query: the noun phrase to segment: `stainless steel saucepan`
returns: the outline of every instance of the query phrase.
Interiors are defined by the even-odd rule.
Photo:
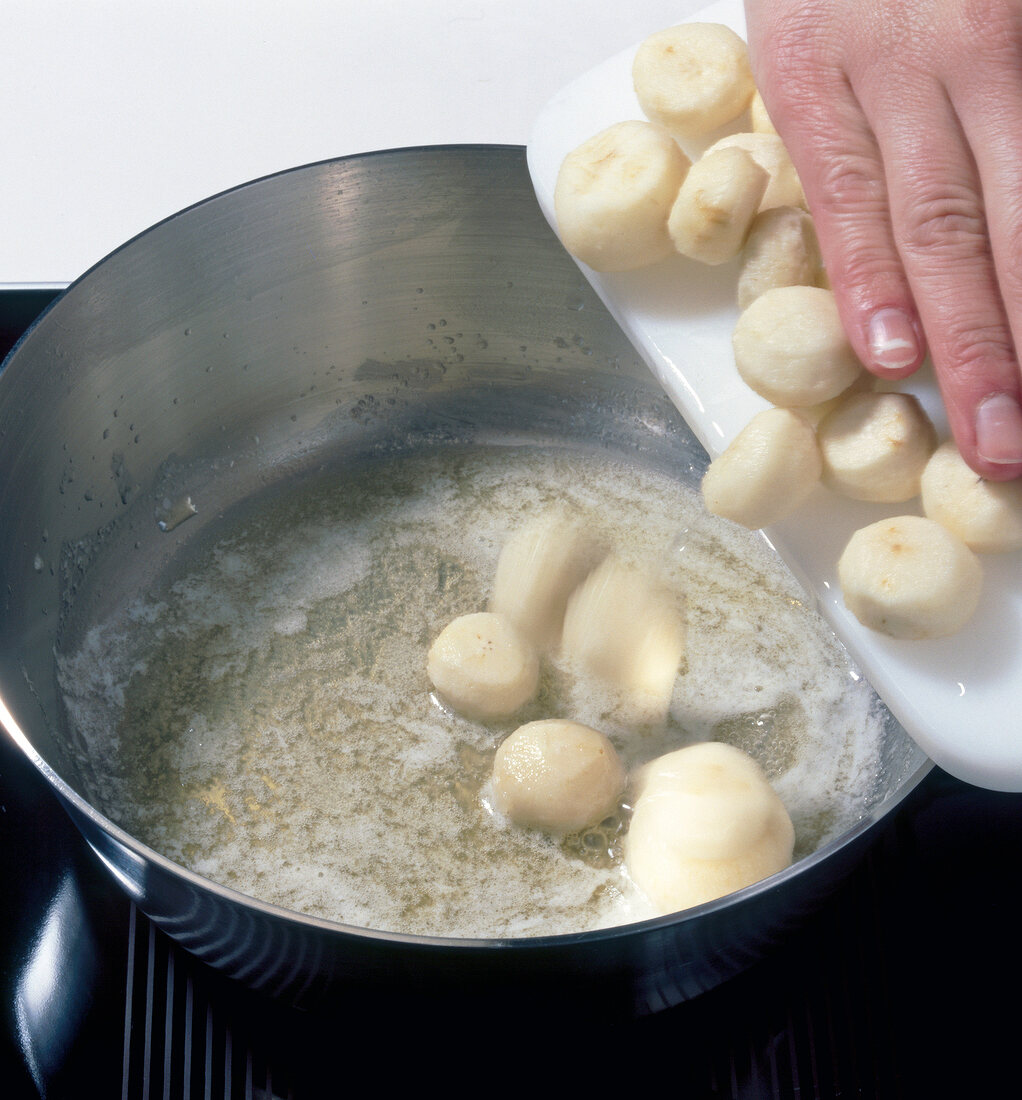
[[[923,778],[929,764],[894,721],[889,721],[875,785],[855,826],[779,876],[687,913],[603,931],[528,939],[462,941],[409,936],[348,927],[262,904],[181,868],[127,834],[97,809],[63,713],[54,655],[124,596],[160,573],[231,506],[324,462],[428,444],[507,438],[577,443],[644,457],[698,480],[706,456],[547,226],[535,201],[521,148],[482,146],[399,150],[310,165],[241,186],[173,216],[103,260],[56,300],[6,361],[0,380],[0,711],[6,729],[47,780],[112,876],[146,914],[200,958],[253,988],[306,1007],[327,1005],[339,995],[519,996],[554,1005],[598,1005],[607,1012],[650,1012],[688,999],[739,972],[794,928],[858,859],[876,827]],[[426,322],[435,315],[468,339],[445,344]],[[203,502],[192,516],[186,498]]]

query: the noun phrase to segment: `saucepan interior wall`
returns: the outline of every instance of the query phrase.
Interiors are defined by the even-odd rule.
[[[548,391],[542,401],[492,399],[503,433],[524,402],[549,423],[567,417],[597,440],[612,429],[598,407],[616,409],[614,422],[651,430],[651,443],[673,414],[646,371],[545,226],[527,188],[509,188],[493,203],[494,172],[521,170],[519,150],[499,151],[496,157],[456,150],[402,152],[317,165],[255,183],[179,214],[113,254],[65,293],[20,347],[0,381],[2,549],[4,700],[44,757],[74,781],[60,741],[53,647],[167,565],[225,506],[322,460],[323,452],[352,455],[433,435],[463,438],[475,432],[452,393],[489,387]]]

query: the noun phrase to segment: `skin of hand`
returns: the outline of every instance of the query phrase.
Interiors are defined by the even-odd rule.
[[[1022,341],[1022,0],[745,0],[753,72],[772,121],[788,147],[803,184],[843,323],[858,356],[875,375],[896,380],[920,367],[928,345],[954,437],[969,466],[988,479],[1007,480],[1022,476],[1022,379],[1016,349]]]

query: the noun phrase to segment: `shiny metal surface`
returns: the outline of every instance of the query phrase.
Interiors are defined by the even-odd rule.
[[[53,654],[128,589],[163,571],[223,509],[265,487],[321,464],[446,441],[553,440],[614,449],[697,477],[706,457],[547,227],[534,201],[521,148],[460,147],[397,151],[312,165],[250,184],[209,200],[155,227],[102,262],[61,296],[16,349],[0,376],[0,719],[63,801],[98,856],[139,907],[196,955],[252,987],[303,1006],[324,1005],[342,988],[370,998],[447,991],[484,996],[494,991],[625,1013],[654,1011],[694,996],[744,969],[793,928],[859,857],[875,825],[922,779],[929,767],[910,741],[891,724],[876,797],[859,827],[776,879],[685,915],[599,933],[515,941],[446,941],[363,932],[258,904],[182,870],[130,838],[95,810],[65,740]],[[199,509],[179,526],[165,521],[185,496]]]

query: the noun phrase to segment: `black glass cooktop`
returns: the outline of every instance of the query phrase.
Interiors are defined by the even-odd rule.
[[[96,861],[42,780],[0,732],[0,1097],[319,1098],[370,1087],[488,1092],[522,1082],[540,1096],[564,1080],[589,1081],[595,1069],[606,1092],[622,1073],[632,1089],[664,1088],[681,1098],[994,1097],[1017,1095],[1022,947],[1017,884],[1022,866],[1022,797],[978,790],[935,770],[881,834],[874,848],[813,919],[772,956],[720,988],[677,1008],[625,1025],[536,1018],[520,1006],[509,1016],[496,1001],[409,1015],[395,1005],[340,1003],[328,1014],[309,1016],[250,994],[191,958],[139,914]],[[0,292],[0,357],[45,304],[50,292]]]

